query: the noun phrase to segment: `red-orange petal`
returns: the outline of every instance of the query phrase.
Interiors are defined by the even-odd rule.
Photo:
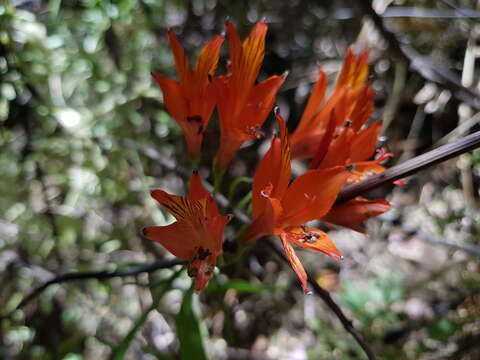
[[[362,126],[366,123],[371,116],[374,110],[374,105],[373,101],[375,94],[370,88],[369,84],[365,84],[356,92],[356,99],[355,106],[352,110],[350,117],[352,124],[351,126],[354,131],[359,131]]]
[[[266,199],[266,205],[264,211],[256,218],[252,222],[247,229],[244,237],[246,241],[251,242],[255,241],[261,237],[269,235],[273,235],[278,233],[282,230],[277,227],[278,219],[280,218],[283,211],[280,201],[277,199],[271,198],[265,193]]]
[[[349,86],[353,89],[356,90],[363,85],[367,78],[368,74],[368,52],[366,51],[361,52],[360,55],[356,56],[353,53],[352,49],[349,47],[347,51],[341,71],[337,80],[337,88],[342,87]]]
[[[284,233],[283,232],[280,236],[283,248],[286,254],[291,266],[300,282],[303,290],[305,294],[311,293],[308,288],[307,275],[305,269],[296,255],[294,250]]]
[[[276,182],[280,167],[281,140],[275,136],[272,141],[269,149],[260,162],[255,172],[252,188],[252,215],[253,219],[257,218],[264,212],[267,201],[266,197],[262,195],[262,191],[268,186],[274,187],[273,182]]]
[[[310,169],[314,169],[319,168],[320,165],[325,158],[327,154],[334,135],[336,129],[335,112],[332,110],[329,122],[325,133],[321,139],[318,143],[318,147],[314,156],[311,162]]]
[[[201,177],[197,171],[194,171],[191,176],[190,181],[190,189],[189,193],[188,198],[191,201],[201,200],[211,196],[209,192],[206,190],[201,181]]]
[[[176,221],[175,223],[165,226],[159,226],[145,227],[143,230],[143,234],[147,239],[155,241],[159,243],[175,256],[185,260],[190,260],[195,252],[195,248],[199,245],[198,238],[195,234],[195,230],[189,223]]]
[[[186,198],[181,196],[168,194],[168,193],[162,190],[151,190],[151,196],[161,204],[170,213],[178,220],[185,220],[192,221],[197,219],[198,215],[202,213],[202,209],[203,205],[200,201],[190,201]]]
[[[194,287],[196,291],[202,291],[212,276],[213,274],[216,262],[217,254],[213,254],[204,260],[197,260],[190,263],[188,267],[189,273],[194,279]]]
[[[350,79],[353,73],[353,69],[355,62],[355,57],[351,48],[352,47],[348,47],[344,59],[342,67],[337,79],[336,83],[336,87],[339,88],[347,86]]]
[[[305,109],[303,113],[296,131],[301,132],[309,127],[310,123],[318,113],[323,102],[328,82],[326,73],[320,68],[318,78],[312,90],[308,101]]]
[[[187,58],[184,50],[173,31],[169,30],[167,32],[170,42],[178,75],[179,75],[181,83],[188,83],[191,77],[191,72]]]
[[[182,93],[180,86],[176,81],[172,80],[165,76],[161,74],[157,73],[152,73],[152,75],[162,90],[164,103],[169,113],[174,119],[178,123],[185,121],[186,117],[188,116],[187,111],[188,106]]]
[[[211,40],[203,47],[198,56],[196,65],[195,70],[195,75],[198,81],[207,81],[209,75],[213,76],[217,67],[220,51],[221,46],[224,40],[224,36],[218,35]]]
[[[252,189],[252,211],[254,220],[264,211],[266,203],[266,198],[260,193],[269,185],[273,188],[270,197],[281,199],[287,189],[291,176],[291,159],[287,128],[285,122],[278,113],[276,116],[280,132],[280,138],[276,138],[272,139],[272,143],[270,148],[260,162],[255,173]]]
[[[301,129],[301,131],[296,130],[292,135],[291,138],[293,153],[295,158],[300,157],[312,158],[315,154],[319,143],[313,143],[316,139],[320,139],[325,134],[333,109],[335,112],[335,120],[337,124],[343,125],[348,111],[340,108],[346,103],[345,97],[349,95],[346,87],[336,89],[325,104],[309,123],[308,125]],[[309,144],[305,146],[304,142],[309,142]]]
[[[365,161],[369,159],[374,155],[376,150],[376,146],[381,129],[381,122],[376,122],[367,128],[356,133],[351,145],[350,156],[350,161],[353,163],[361,161]]]
[[[310,170],[295,179],[286,192],[282,201],[283,211],[284,211],[281,222],[284,227],[300,225],[311,220],[318,219],[325,215],[329,211],[335,200],[341,188],[346,182],[351,173],[343,166],[322,170]],[[305,204],[308,203],[308,208]]]
[[[336,166],[340,166],[348,164],[350,156],[351,151],[350,150],[351,144],[355,134],[352,129],[348,128],[341,128],[341,132],[330,144],[328,151],[322,161],[318,167],[320,169],[325,169],[330,168]]]
[[[244,41],[242,45],[243,57],[242,77],[246,84],[253,84],[258,74],[264,58],[265,50],[265,39],[268,27],[264,21],[259,21],[253,28],[250,34]]]
[[[390,205],[388,201],[384,199],[369,200],[364,198],[356,198],[344,203],[333,207],[321,220],[337,225],[347,227],[359,232],[365,232],[359,225],[370,218],[377,216],[389,210],[390,209]]]
[[[314,157],[318,149],[319,144],[324,140],[322,140],[325,135],[325,130],[317,133],[313,132],[301,134],[294,132],[290,138],[292,149],[292,157],[297,159],[310,158]]]
[[[262,126],[273,107],[278,90],[284,82],[286,77],[286,74],[281,76],[274,75],[256,85],[250,92],[246,105],[240,117],[238,126],[246,128],[258,127]]]
[[[242,52],[243,52],[242,48],[242,44],[237,32],[234,26],[230,21],[225,21],[225,25],[227,32],[227,36],[231,65],[229,65],[233,68],[238,68],[241,66]]]
[[[285,233],[286,238],[290,241],[301,247],[323,253],[331,257],[336,260],[340,260],[344,258],[339,250],[328,235],[328,234],[316,228],[312,227],[301,226],[301,227],[286,228]]]

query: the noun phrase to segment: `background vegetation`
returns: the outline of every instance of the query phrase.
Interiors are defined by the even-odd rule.
[[[480,13],[477,0],[405,0],[373,2],[387,26],[397,34],[399,42],[419,52],[408,60],[391,48],[355,1],[256,1],[64,0],[4,0],[0,5],[0,359],[200,359],[208,356],[213,359],[360,359],[365,355],[325,305],[316,296],[304,296],[292,272],[262,243],[248,251],[242,260],[219,271],[201,295],[191,293],[190,280],[179,266],[128,276],[79,280],[50,286],[35,299],[22,303],[35,287],[58,275],[75,271],[119,270],[170,258],[163,248],[141,237],[140,230],[147,225],[168,223],[170,219],[148,195],[152,187],[183,195],[185,176],[175,170],[187,164],[182,134],[163,106],[161,92],[150,76],[151,71],[176,76],[165,29],[174,29],[190,55],[195,55],[203,42],[221,32],[228,16],[245,36],[253,24],[264,16],[269,24],[266,56],[261,76],[291,72],[277,100],[291,130],[295,128],[320,63],[334,81],[348,44],[370,49],[371,81],[377,95],[374,119],[384,119],[384,139],[395,156],[389,166],[478,129],[478,98],[465,96],[441,75],[449,74],[468,87],[478,86],[480,73],[474,57],[478,55]],[[298,251],[301,258],[354,322],[354,326],[381,359],[479,359],[480,332],[480,252],[478,200],[480,153],[472,152],[407,179],[407,186],[382,188],[375,195],[389,198],[395,209],[368,224],[368,236],[341,229],[331,230],[331,235],[346,257],[338,264],[324,256]],[[252,176],[260,154],[264,151],[274,122],[270,120],[264,128],[267,140],[248,145],[239,152],[228,177]],[[218,128],[216,119],[212,119],[205,144],[202,173],[208,177],[210,164],[205,160],[216,152]],[[426,55],[437,73],[429,76],[408,62]],[[244,182],[234,189],[224,186],[237,207],[250,189]],[[240,227],[235,221],[226,236],[226,258],[233,250],[234,230]],[[227,54],[223,48],[220,72],[224,71]]]

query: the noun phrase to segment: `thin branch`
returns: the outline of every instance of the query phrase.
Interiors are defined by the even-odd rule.
[[[12,312],[1,317],[0,318],[7,318],[16,311],[24,307],[29,303],[36,298],[45,290],[52,285],[70,281],[92,279],[102,280],[120,277],[134,276],[143,273],[150,273],[160,269],[169,268],[178,265],[186,264],[186,260],[176,259],[158,261],[150,264],[135,266],[119,270],[104,270],[96,271],[72,272],[57,276],[50,280],[45,282],[36,288],[20,302]]]
[[[412,18],[435,19],[470,19],[475,20],[480,18],[480,12],[472,9],[455,7],[454,10],[444,10],[427,8],[395,6],[389,6],[383,13],[378,15],[382,18]],[[356,16],[353,8],[342,7],[332,12],[331,18],[339,20],[347,20],[352,19]]]
[[[373,9],[371,0],[361,0],[355,2],[366,15],[370,17],[381,34],[388,43],[391,50],[399,57],[405,60],[409,64],[411,69],[425,79],[438,84],[452,92],[452,95],[462,102],[466,103],[478,111],[480,111],[480,93],[474,89],[463,86],[457,76],[452,72],[433,63],[430,58],[421,55],[412,47],[402,42],[396,34],[385,26],[383,18]]]
[[[470,151],[480,146],[480,130],[454,143],[447,144],[411,159],[403,163],[388,169],[384,172],[380,174],[372,176],[365,180],[359,183],[346,186],[338,195],[336,203],[342,203],[364,194],[383,185],[388,184],[408,176],[439,163]]]
[[[328,291],[321,287],[312,275],[310,271],[307,271],[308,282],[314,291],[324,302],[337,317],[347,332],[352,335],[355,340],[365,353],[370,360],[376,359],[376,357],[369,345],[365,342],[361,336],[356,330],[353,325],[353,321],[349,319],[335,301],[333,300]],[[269,237],[266,240],[269,246],[285,263],[289,264],[288,258],[278,244]]]

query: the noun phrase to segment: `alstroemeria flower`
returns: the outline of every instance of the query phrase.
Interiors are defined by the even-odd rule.
[[[252,202],[253,222],[246,231],[245,238],[249,241],[254,241],[263,236],[276,235],[280,237],[284,250],[287,255],[291,265],[301,283],[305,293],[308,293],[306,272],[293,250],[292,243],[305,248],[321,252],[335,259],[341,259],[341,254],[327,234],[316,228],[305,226],[306,222],[323,217],[331,208],[341,188],[351,174],[345,166],[340,166],[323,170],[310,170],[298,177],[290,185],[291,170],[290,157],[290,148],[287,130],[283,119],[277,114],[277,119],[280,129],[280,137],[274,137],[269,150],[260,162],[255,174],[252,192]]]
[[[381,122],[376,122],[367,127],[366,123],[373,112],[373,93],[366,81],[368,73],[368,57],[367,52],[363,52],[357,57],[348,49],[334,92],[325,104],[322,104],[327,84],[325,73],[321,72],[319,79],[315,85],[300,123],[292,138],[294,152],[300,157],[312,157],[310,169],[326,169],[337,166],[347,166],[351,172],[347,182],[356,183],[371,175],[381,173],[386,169],[380,163],[393,155],[382,149],[376,150],[377,142],[381,129]],[[322,220],[338,225],[348,227],[356,231],[364,232],[359,225],[366,220],[389,210],[389,202],[383,199],[370,200],[359,198],[340,205],[335,205]],[[374,160],[369,161],[377,151],[378,155]]]
[[[177,257],[188,261],[188,273],[194,280],[194,286],[197,291],[203,290],[213,273],[217,257],[222,251],[223,232],[229,217],[220,215],[218,208],[213,198],[206,190],[202,184],[198,173],[194,172],[190,181],[190,190],[187,197],[172,195],[160,190],[153,190],[150,195],[178,220],[171,225],[147,227],[143,229],[143,233],[146,238],[158,242],[170,252]]]
[[[171,30],[168,34],[179,78],[178,82],[157,73],[151,73],[161,88],[167,110],[181,128],[185,137],[189,154],[195,159],[199,156],[204,133],[216,103],[216,94],[210,79],[214,74],[218,63],[220,48],[224,40],[224,36],[216,36],[203,47],[198,57],[195,68],[191,69],[185,53],[176,36]]]
[[[242,43],[232,23],[226,21],[226,27],[231,61],[228,68],[229,74],[225,76],[220,76],[213,79],[217,93],[221,135],[219,149],[215,158],[214,168],[220,172],[224,171],[236,152],[245,141],[261,137],[260,129],[272,109],[277,91],[284,81],[286,76],[272,76],[259,83],[255,84],[264,56],[267,26],[262,20],[256,24],[249,35]]]
[[[334,166],[350,166],[353,170],[348,182],[351,183],[358,182],[372,174],[384,172],[385,168],[379,164],[392,155],[381,149],[376,159],[370,160],[376,152],[377,141],[381,130],[381,122],[376,122],[367,127],[366,123],[373,112],[373,100],[374,94],[366,80],[368,75],[368,55],[366,50],[356,57],[349,47],[346,55],[342,69],[333,92],[329,99],[324,103],[324,99],[327,85],[326,75],[322,70],[317,82],[314,87],[298,127],[291,137],[293,152],[294,156],[312,158],[311,169],[325,169]]]
[[[343,126],[347,120],[351,127],[356,133],[370,117],[373,111],[373,100],[374,94],[366,80],[368,76],[368,54],[365,50],[359,56],[355,56],[349,47],[345,57],[342,69],[338,78],[335,89],[328,99],[325,98],[328,83],[326,73],[320,69],[319,75],[297,128],[291,136],[293,158],[313,158],[317,151],[317,147],[328,130],[330,124],[332,110],[335,114],[335,128]]]

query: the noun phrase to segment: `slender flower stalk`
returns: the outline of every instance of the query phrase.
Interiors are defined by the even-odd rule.
[[[220,215],[218,208],[213,198],[206,190],[202,184],[198,173],[194,172],[191,177],[190,184],[190,191],[187,197],[172,195],[160,190],[152,190],[151,195],[178,220],[171,225],[147,227],[143,229],[143,233],[146,238],[158,242],[174,255],[179,258],[188,261],[188,273],[194,280],[195,289],[201,292],[213,273],[217,257],[222,251],[223,232],[229,217]]]
[[[345,166],[339,166],[328,169],[316,170],[310,170],[298,177],[290,185],[291,169],[291,158],[288,134],[284,120],[277,113],[276,117],[280,128],[280,136],[272,139],[271,147],[259,164],[255,174],[252,192],[252,204],[253,222],[247,229],[245,235],[246,240],[251,242],[268,235],[276,235],[280,238],[282,245],[291,265],[302,285],[304,292],[308,293],[307,282],[307,276],[303,267],[295,253],[292,243],[305,248],[321,252],[338,260],[342,257],[340,252],[326,233],[316,228],[303,225],[309,221],[321,218],[326,215],[334,203],[338,193],[351,174]]]
[[[272,109],[277,91],[284,82],[286,75],[280,76],[274,75],[259,83],[255,84],[264,57],[267,26],[265,22],[261,21],[256,24],[249,35],[242,43],[232,23],[227,20],[226,25],[231,62],[228,67],[229,73],[225,76],[219,76],[212,79],[216,90],[221,132],[220,145],[214,161],[214,168],[216,173],[223,173],[239,148],[245,141],[262,137],[261,127]]]
[[[151,73],[161,88],[164,98],[164,102],[168,111],[181,128],[185,137],[188,153],[196,162],[200,154],[203,135],[216,103],[216,93],[210,80],[216,69],[219,57],[220,48],[224,40],[224,36],[216,36],[204,46],[198,57],[195,68],[190,68],[186,55],[176,36],[171,30],[167,32],[169,38],[179,78],[178,82],[158,73]]]

